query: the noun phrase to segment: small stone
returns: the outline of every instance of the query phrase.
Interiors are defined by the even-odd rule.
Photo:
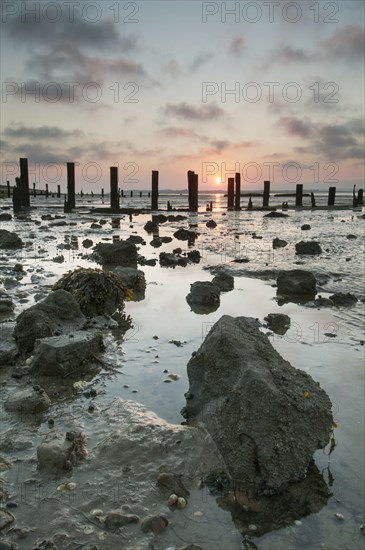
[[[248,527],[249,530],[251,531],[255,531],[257,530],[257,526],[253,524],[250,524]]]
[[[181,497],[179,497],[176,503],[178,509],[183,509],[187,506],[187,502],[185,498]]]
[[[336,513],[334,514],[336,519],[342,521],[345,519],[343,514],[339,513]]]
[[[172,506],[177,503],[178,499],[178,496],[175,494],[171,494],[168,499],[167,502],[169,506]]]
[[[365,537],[365,524],[364,524],[360,526],[360,531]]]
[[[194,512],[194,516],[197,517],[201,517],[203,516],[203,512],[199,511],[195,511],[197,512]]]
[[[137,515],[125,514],[118,512],[107,512],[105,519],[105,525],[107,529],[111,530],[115,530],[128,524],[133,523],[137,523],[141,520]]]
[[[144,518],[141,523],[141,529],[143,533],[148,533],[150,530],[156,534],[160,534],[168,525],[168,521],[166,517],[159,515],[153,516],[151,515]]]

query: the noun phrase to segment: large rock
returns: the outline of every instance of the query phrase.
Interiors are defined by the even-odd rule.
[[[322,250],[319,243],[316,241],[300,241],[298,244],[297,242],[295,246],[296,250],[296,253],[302,255],[318,255],[322,253]]]
[[[335,306],[340,307],[350,307],[356,304],[358,300],[356,296],[350,293],[345,294],[345,293],[338,292],[330,296],[330,299]]]
[[[191,285],[189,294],[185,297],[192,310],[196,313],[209,313],[216,310],[220,304],[220,291],[218,287],[211,282],[207,281],[197,281]]]
[[[17,412],[22,414],[31,415],[45,411],[50,406],[51,402],[47,394],[43,390],[37,391],[32,388],[34,387],[27,387],[27,388],[16,391],[5,401],[5,409],[8,411]]]
[[[173,234],[176,239],[184,241],[193,242],[194,242],[197,237],[198,237],[198,233],[184,229],[185,228],[181,228],[176,231]]]
[[[287,299],[297,301],[308,301],[314,299],[316,292],[316,280],[314,274],[306,270],[294,269],[296,270],[283,271],[279,272],[277,279],[277,294]]]
[[[15,323],[4,323],[6,322],[0,324],[0,366],[5,365],[13,365],[18,354],[18,351],[16,343],[14,339],[13,334]]]
[[[62,290],[56,290],[48,295],[45,299],[26,310],[19,315],[16,321],[16,326],[14,330],[14,334],[19,350],[23,353],[28,353],[32,351],[36,339],[53,336],[57,333],[67,333],[83,327],[86,320],[73,296],[69,292]]]
[[[100,258],[102,264],[132,266],[136,264],[137,260],[137,248],[135,244],[131,242],[122,240],[115,243],[100,243],[95,246],[94,249],[96,253]]]
[[[216,276],[213,278],[212,283],[222,292],[227,292],[233,289],[234,287],[234,277],[231,275],[222,271],[223,272],[218,272]]]
[[[178,254],[162,252],[159,256],[159,262],[161,266],[166,267],[186,266],[188,261],[186,257],[182,257]]]
[[[137,292],[141,292],[145,291],[146,283],[144,271],[133,268],[119,266],[113,269],[113,273],[121,279],[123,286]]]
[[[182,412],[190,425],[203,424],[212,437],[223,456],[229,473],[233,478],[258,489],[267,488],[274,491],[280,491],[291,482],[303,478],[316,450],[325,447],[329,440],[332,426],[331,402],[324,390],[306,373],[293,367],[278,354],[268,339],[259,329],[259,322],[251,318],[234,318],[224,315],[213,327],[197,352],[189,361],[187,369],[190,383],[186,407]]]
[[[0,229],[0,249],[13,249],[22,248],[22,241],[21,239],[16,233],[7,231],[7,230]]]
[[[63,473],[64,470],[72,468],[72,464],[76,463],[75,454],[73,451],[74,443],[73,444],[74,439],[70,438],[67,433],[59,432],[51,432],[45,437],[43,441],[37,449],[38,469],[53,473]]]
[[[275,333],[280,335],[284,335],[290,327],[291,321],[290,317],[288,315],[279,313],[269,313],[264,319],[267,323],[268,328]]]
[[[90,358],[101,351],[102,342],[100,338],[99,334],[85,331],[79,331],[72,334],[49,337],[36,340],[32,365],[29,372],[37,375],[56,376],[62,377],[72,375],[76,375],[87,370]]]
[[[7,314],[12,313],[15,307],[13,302],[11,298],[7,293],[6,291],[0,289],[0,314]]]

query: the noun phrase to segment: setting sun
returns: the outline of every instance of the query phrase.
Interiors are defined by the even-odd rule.
[[[215,179],[215,183],[218,184],[222,183],[221,182],[221,178],[219,177],[218,177]]]

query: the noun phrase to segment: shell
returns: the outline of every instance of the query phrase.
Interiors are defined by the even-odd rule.
[[[187,503],[186,499],[182,497],[179,497],[176,504],[179,509],[182,509],[186,507]]]
[[[167,502],[169,506],[171,506],[177,503],[178,499],[178,496],[175,494],[171,494],[168,499]]]
[[[100,509],[95,509],[90,512],[90,515],[95,517],[102,516],[103,516],[103,511]]]

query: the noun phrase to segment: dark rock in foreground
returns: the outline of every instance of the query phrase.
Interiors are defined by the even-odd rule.
[[[101,259],[101,264],[112,265],[123,265],[128,266],[135,265],[137,261],[137,248],[135,244],[131,242],[122,240],[112,244],[110,243],[100,243],[96,245],[94,249],[96,253]]]
[[[80,308],[73,296],[69,292],[62,290],[58,290],[49,294],[45,299],[26,310],[19,315],[16,321],[16,326],[14,330],[14,335],[19,351],[23,353],[27,353],[32,351],[36,339],[53,336],[57,333],[65,333],[83,327],[86,321],[85,317],[81,312]]]
[[[220,289],[211,282],[207,281],[197,281],[191,285],[189,294],[185,297],[192,310],[196,313],[203,313],[201,314],[209,313],[216,310],[220,304]]]
[[[225,315],[212,328],[201,347],[188,363],[189,397],[183,412],[190,425],[203,424],[212,437],[223,457],[230,475],[235,479],[259,490],[266,488],[278,492],[284,489],[289,483],[304,478],[315,450],[325,447],[329,440],[332,428],[331,402],[324,390],[306,373],[293,367],[279,355],[265,335],[260,332],[258,320],[243,317],[235,318]]]
[[[273,249],[276,249],[286,247],[288,243],[286,243],[288,242],[279,238],[274,238],[272,243],[273,247]]]
[[[291,321],[289,316],[284,314],[276,313],[269,313],[264,319],[267,323],[268,328],[275,333],[280,335],[284,335],[290,327]]]
[[[316,292],[316,280],[314,274],[306,270],[294,269],[296,270],[282,271],[278,274],[277,281],[277,294],[287,299],[297,301],[297,300],[305,302],[314,299]]]
[[[159,256],[159,262],[161,266],[166,267],[170,267],[181,266],[185,267],[187,264],[187,259],[186,257],[182,257],[177,254],[172,253],[168,253],[162,252]]]
[[[234,277],[231,275],[227,273],[223,272],[220,272],[213,278],[212,283],[222,292],[227,292],[234,289]]]
[[[319,243],[316,241],[301,241],[295,245],[296,251],[297,254],[304,255],[318,255],[322,253],[322,250]]]
[[[330,300],[332,301],[335,306],[346,307],[350,307],[356,304],[358,300],[355,295],[354,295],[350,293],[345,294],[345,293],[338,292],[330,296]]]
[[[184,229],[185,228],[181,228],[176,231],[173,234],[176,239],[184,241],[194,242],[197,237],[198,237],[198,233]]]
[[[101,341],[99,335],[84,331],[77,331],[70,335],[62,335],[39,339],[35,342],[34,351],[34,356],[30,372],[35,375],[56,376],[64,377],[71,375],[77,375],[88,370],[90,359],[101,351]]]
[[[16,233],[7,231],[8,230],[0,229],[0,249],[15,249],[22,248],[22,241],[21,239]]]

